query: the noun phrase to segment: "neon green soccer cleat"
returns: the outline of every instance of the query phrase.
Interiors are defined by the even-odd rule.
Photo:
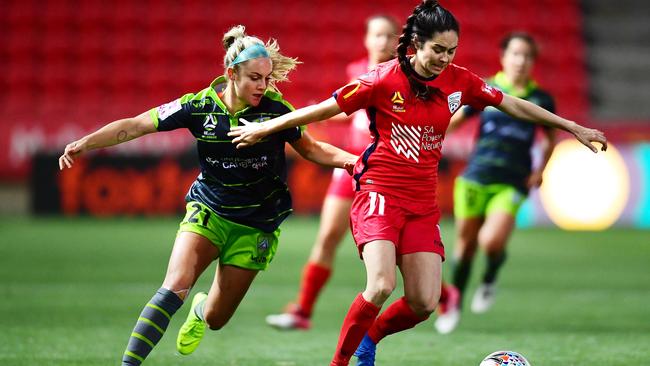
[[[196,293],[193,298],[188,316],[179,331],[176,344],[178,352],[183,355],[188,355],[195,351],[204,335],[205,334],[206,324],[203,320],[199,319],[194,310],[197,304],[207,298],[207,293],[203,292]]]

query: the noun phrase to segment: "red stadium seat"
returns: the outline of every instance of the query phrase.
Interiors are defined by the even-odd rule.
[[[28,97],[35,90],[41,90],[39,106],[55,124],[60,115],[50,113],[59,110],[62,119],[74,115],[85,123],[98,123],[88,116],[118,117],[142,111],[188,92],[198,91],[223,72],[221,37],[230,26],[243,23],[250,34],[279,39],[283,54],[299,58],[303,63],[290,77],[291,83],[280,84],[281,89],[293,104],[299,106],[324,99],[345,82],[345,65],[364,54],[363,44],[364,20],[377,12],[395,15],[401,23],[411,14],[413,3],[388,0],[369,2],[298,2],[285,0],[251,3],[200,0],[193,2],[115,1],[88,0],[79,3],[68,0],[41,2],[26,0],[9,2],[0,14],[0,20],[8,31],[4,34],[1,64],[5,73],[2,84],[9,93],[2,96],[2,101],[10,101],[10,106],[0,106],[0,113],[15,107],[16,113],[29,113],[34,97]],[[449,1],[442,2],[457,16],[461,24],[460,50],[455,61],[482,76],[488,76],[499,69],[498,44],[501,37],[513,30],[528,30],[539,40],[542,53],[537,66],[537,74],[550,91],[557,95],[559,109],[577,115],[586,113],[588,79],[584,69],[584,43],[581,32],[582,22],[578,2],[574,0],[504,1],[476,0],[471,2]],[[73,114],[68,104],[72,99],[75,105]]]

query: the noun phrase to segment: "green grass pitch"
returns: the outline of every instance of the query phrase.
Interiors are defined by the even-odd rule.
[[[498,349],[513,349],[523,354],[535,365],[640,365],[650,363],[650,231],[615,229],[603,232],[569,232],[538,228],[517,231],[512,238],[508,261],[501,274],[497,302],[492,311],[480,316],[466,312],[457,331],[447,336],[438,335],[433,328],[433,318],[406,332],[388,337],[379,346],[377,365],[478,365],[483,356]],[[177,223],[176,219],[129,218],[104,220],[51,218],[38,219],[2,217],[0,224],[0,365],[63,365],[67,366],[118,365],[131,330],[142,307],[162,282]],[[267,272],[260,274],[231,322],[221,331],[208,333],[197,351],[188,357],[176,354],[174,345],[176,334],[188,311],[185,305],[175,316],[165,336],[143,365],[187,365],[272,366],[327,365],[336,345],[339,328],[350,302],[364,286],[365,274],[350,238],[343,243],[337,258],[336,269],[317,306],[312,330],[307,332],[279,332],[264,325],[264,315],[276,312],[295,295],[302,266],[307,256],[317,229],[317,220],[312,218],[292,218],[285,223],[277,257]],[[442,228],[448,254],[453,250],[453,223],[445,221]],[[476,259],[469,295],[475,286],[483,266],[483,259]],[[207,289],[214,273],[212,265],[197,285],[197,289]],[[392,298],[402,295],[402,289],[398,288]]]

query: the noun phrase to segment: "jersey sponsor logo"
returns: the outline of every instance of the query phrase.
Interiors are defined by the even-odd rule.
[[[265,236],[263,236],[259,238],[258,239],[257,247],[258,251],[263,252],[268,250],[270,245],[269,242],[269,238]]]
[[[177,112],[181,110],[182,106],[179,98],[169,103],[165,104],[164,104],[158,107],[158,114],[159,120],[164,120],[168,117]]]
[[[441,149],[443,140],[444,138],[443,134],[436,133],[434,126],[424,126],[422,137],[421,150],[428,151],[436,150]]]
[[[484,83],[481,89],[481,91],[493,97],[496,96],[497,92],[497,89],[486,83]]]
[[[404,103],[404,99],[399,91],[395,91],[392,97],[391,96],[391,101],[393,104],[392,108],[393,112],[396,112],[401,113],[405,112],[405,108],[403,105]]]
[[[398,155],[402,155],[408,159],[413,159],[414,161],[419,163],[420,146],[421,140],[422,128],[419,126],[409,126],[392,123],[391,136],[390,144]]]
[[[270,247],[270,241],[268,236],[261,236],[257,238],[256,254],[251,256],[251,261],[258,264],[263,264],[267,262],[268,251]]]
[[[451,94],[447,97],[449,110],[452,114],[460,107],[461,103],[462,92],[458,91]]]
[[[212,114],[208,114],[206,117],[204,122],[203,125],[205,131],[210,131],[214,130],[217,126],[217,122],[215,120],[213,115]]]
[[[442,146],[444,135],[436,132],[434,126],[419,126],[403,125],[393,122],[391,132],[390,143],[396,153],[414,161],[419,163],[419,156],[421,151],[428,151],[439,150]]]
[[[216,167],[220,167],[224,169],[251,169],[258,170],[266,168],[269,166],[267,156],[262,156],[258,157],[247,158],[231,157],[225,157],[221,160],[214,158],[210,157],[206,157],[205,161],[211,165]]]

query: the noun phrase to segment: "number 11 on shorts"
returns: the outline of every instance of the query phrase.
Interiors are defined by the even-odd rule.
[[[368,216],[373,215],[376,210],[378,215],[383,216],[385,208],[385,197],[381,194],[376,193],[378,192],[369,192],[370,201],[369,205]]]

